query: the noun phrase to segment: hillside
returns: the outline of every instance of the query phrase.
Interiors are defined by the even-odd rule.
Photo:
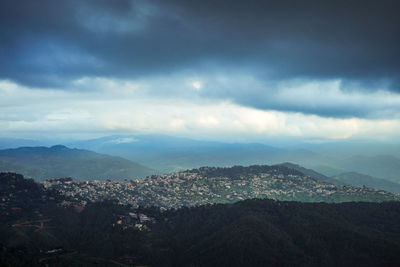
[[[400,244],[398,223],[400,223],[400,208],[399,203],[350,203],[336,204],[314,203],[278,202],[267,200],[248,200],[232,204],[201,207],[188,210],[183,209],[171,213],[166,223],[162,224],[155,231],[162,232],[177,244],[169,255],[174,255],[174,264],[180,266],[338,266],[396,266],[400,261]],[[163,246],[168,244],[164,241]]]
[[[67,197],[61,195],[52,190],[47,190],[40,184],[39,184],[32,179],[27,179],[23,177],[23,175],[12,173],[0,173],[0,212],[1,210],[0,222],[8,222],[11,220],[18,219],[20,220],[26,217],[38,219],[40,213],[44,212],[48,208],[58,203],[67,198]]]
[[[101,182],[70,181],[66,182],[57,180],[42,182],[46,188],[58,190],[66,195],[71,195],[93,201],[100,201],[106,199],[118,199],[121,203],[130,204],[136,207],[141,206],[158,206],[164,209],[173,208],[178,208],[182,206],[194,206],[213,203],[231,203],[246,199],[259,198],[313,202],[378,201],[400,200],[400,195],[364,187],[340,186],[333,185],[305,175],[300,171],[283,166],[254,165],[248,167],[236,166],[228,168],[204,167],[171,174],[157,175],[138,180],[118,182],[113,181]]]
[[[0,150],[0,171],[18,172],[28,177],[32,177],[39,180],[66,177],[72,177],[76,179],[84,179],[88,180],[95,179],[113,179],[117,180],[128,179],[132,179],[147,176],[155,172],[144,166],[122,158],[101,154],[86,150],[76,149],[71,149],[60,145],[49,147],[24,147],[13,149]]]
[[[317,172],[311,169],[308,169],[301,166],[300,165],[287,162],[278,165],[283,166],[299,171],[305,175],[324,182],[337,185],[345,185],[340,180],[334,179]]]
[[[338,204],[318,203],[305,203],[255,199],[242,201],[231,204],[221,204],[171,210],[162,212],[156,208],[141,208],[137,209],[110,201],[94,203],[70,200],[44,189],[30,180],[26,180],[20,175],[0,173],[0,208],[3,214],[12,210],[13,216],[2,217],[0,223],[0,266],[209,266],[398,266],[400,259],[400,202],[368,203],[355,202]],[[210,177],[223,173],[227,170],[213,169],[210,173]],[[19,193],[17,198],[6,198],[12,189]],[[260,168],[254,167],[254,173]],[[29,206],[38,201],[34,207]]]
[[[339,166],[344,169],[355,172],[362,173],[375,177],[379,177],[394,182],[400,182],[400,159],[394,156],[390,155],[386,155],[366,156],[357,155],[345,159],[337,163]]]
[[[395,193],[400,193],[400,184],[390,181],[383,179],[378,178],[354,172],[346,172],[348,173],[343,173],[339,175],[331,177],[332,179],[336,179],[338,181],[342,183],[359,187],[366,186],[368,187],[377,189],[384,190]]]

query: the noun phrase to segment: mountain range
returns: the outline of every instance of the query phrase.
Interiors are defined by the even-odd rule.
[[[258,143],[232,143],[209,141],[202,141],[164,135],[116,135],[93,139],[73,141],[69,140],[63,140],[63,144],[78,150],[88,150],[98,153],[121,157],[154,170],[158,173],[168,173],[206,166],[212,166],[227,167],[237,165],[246,166],[256,164],[267,164],[272,165],[284,162],[290,162],[317,173],[321,179],[333,184],[344,183],[358,186],[362,184],[368,186],[378,185],[386,180],[396,184],[400,184],[400,154],[396,152],[397,145],[360,143],[350,144],[337,142],[322,144],[305,144],[288,147],[279,147]],[[13,166],[12,170],[28,174],[38,174],[38,166],[17,160],[8,161],[0,156],[0,166]],[[4,139],[0,140],[0,147],[12,147],[21,144],[49,144],[56,142],[47,140],[41,141],[18,139]],[[338,177],[345,173],[356,173],[383,180],[372,183],[367,178],[364,183],[359,176],[353,183],[348,174],[345,182],[341,182]],[[122,171],[127,178],[143,176],[152,172],[145,171],[127,175]],[[395,188],[397,186],[386,186],[385,189]],[[123,175],[109,176],[120,178]],[[386,152],[392,154],[382,154]]]
[[[387,145],[380,149],[378,144],[364,144],[348,146],[337,144],[316,145],[312,144],[288,147],[279,147],[258,143],[231,143],[203,141],[160,135],[131,135],[129,136],[111,136],[83,141],[69,143],[68,146],[88,149],[98,152],[123,157],[158,170],[162,173],[167,172],[179,171],[204,166],[215,166],[226,167],[236,165],[269,164],[278,164],[284,162],[292,162],[316,171],[326,176],[334,176],[348,172],[356,172],[398,183],[400,182],[400,159],[393,149],[386,150],[394,152],[389,155],[383,154]]]
[[[120,157],[106,155],[86,150],[78,149],[71,149],[61,145],[49,147],[23,147],[15,149],[10,149],[0,150],[0,171],[11,171],[20,173],[28,177],[32,177],[39,180],[68,177],[90,180],[95,179],[113,179],[115,180],[139,178],[156,173],[155,171],[142,165]]]
[[[330,178],[334,181],[336,181],[335,180],[340,183],[359,187],[366,186],[372,188],[389,191],[390,192],[396,193],[400,193],[400,184],[387,180],[374,177],[367,175],[362,174],[355,172],[346,172],[348,173],[343,173],[333,177]]]

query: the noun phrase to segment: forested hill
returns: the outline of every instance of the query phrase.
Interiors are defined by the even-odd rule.
[[[400,202],[374,203],[346,203],[338,204],[316,203],[282,202],[270,200],[260,200],[252,199],[231,204],[208,206],[189,209],[181,209],[175,212],[167,213],[168,221],[157,226],[157,231],[162,232],[175,242],[174,254],[176,258],[174,264],[181,266],[397,266],[400,262]]]
[[[88,180],[95,179],[103,180],[108,179],[113,179],[118,180],[139,178],[156,173],[154,171],[146,167],[131,161],[122,158],[96,153],[88,150],[76,149],[71,149],[61,145],[49,147],[23,147],[15,149],[10,149],[0,150],[0,171],[4,171],[17,172],[39,180],[67,177],[72,177],[78,179],[84,179]]]
[[[335,204],[321,203],[305,203],[255,199],[242,201],[231,204],[218,204],[168,210],[163,212],[156,208],[135,208],[112,201],[93,203],[63,199],[57,194],[52,195],[31,181],[14,174],[0,174],[0,208],[2,215],[12,211],[14,216],[2,216],[0,222],[0,266],[219,266],[400,266],[400,202],[371,203],[355,202]],[[30,212],[28,207],[36,201],[41,202]],[[13,189],[19,197],[14,197]]]

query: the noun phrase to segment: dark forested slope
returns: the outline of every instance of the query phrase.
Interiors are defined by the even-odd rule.
[[[248,200],[234,204],[207,206],[190,209],[181,209],[168,215],[168,222],[162,223],[157,231],[169,237],[165,240],[174,240],[177,265],[214,266],[394,266],[400,264],[400,203],[391,202],[378,204],[374,203],[347,203],[343,204],[278,202],[270,200]]]
[[[321,203],[305,203],[255,199],[229,204],[209,205],[161,212],[156,208],[134,208],[111,201],[92,203],[74,202],[53,192],[48,192],[42,187],[15,174],[0,174],[1,206],[2,219],[0,227],[0,266],[104,266],[138,265],[155,266],[400,266],[400,202],[369,203],[355,202],[337,204]]]

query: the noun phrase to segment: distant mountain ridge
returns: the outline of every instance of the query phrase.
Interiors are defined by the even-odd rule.
[[[384,179],[399,183],[400,181],[400,159],[392,155],[380,155],[370,156],[360,155],[356,155],[345,159],[338,163],[339,166],[345,169],[360,173],[364,173],[374,177],[384,178]]]
[[[349,154],[342,155],[328,152],[330,150],[311,150],[319,147],[310,145],[308,150],[307,146],[285,148],[280,148],[260,143],[231,143],[211,141],[202,141],[185,138],[174,137],[165,135],[115,135],[90,140],[73,142],[68,145],[72,147],[77,147],[126,158],[158,170],[162,173],[169,172],[176,172],[203,166],[211,166],[230,167],[238,164],[243,166],[257,164],[261,165],[266,164],[272,165],[284,162],[291,162],[316,171],[325,176],[320,178],[327,179],[331,176],[335,176],[347,172],[357,172],[400,183],[400,159],[392,155],[367,154],[359,155],[353,150],[353,155]],[[337,180],[332,179],[331,183],[341,183]],[[336,149],[332,146],[331,150]]]
[[[132,161],[156,170],[160,173],[168,173],[206,166],[230,167],[236,165],[246,166],[256,164],[261,165],[265,164],[272,165],[284,162],[292,162],[309,170],[311,169],[326,177],[319,177],[325,179],[345,173],[354,172],[400,183],[400,145],[378,144],[343,142],[324,143],[320,144],[305,143],[297,146],[275,147],[274,143],[267,144],[259,143],[231,143],[220,141],[208,141],[162,135],[148,134],[136,134],[134,135],[116,135],[86,140],[65,140],[61,142],[69,147],[90,150],[96,152],[125,158]],[[0,147],[24,144],[40,143],[41,141],[7,138],[0,138]],[[55,144],[54,141],[44,140],[44,144]],[[334,179],[330,183],[338,183],[338,180]]]
[[[368,175],[362,174],[355,172],[346,172],[348,173],[343,173],[339,175],[331,177],[333,179],[345,184],[361,187],[362,186],[366,186],[372,188],[384,190],[395,193],[400,193],[400,184],[387,180],[374,177]]]
[[[65,177],[72,177],[76,179],[85,179],[89,180],[96,179],[114,179],[118,180],[144,177],[155,173],[156,172],[144,166],[128,160],[118,157],[101,154],[87,150],[77,149],[71,149],[62,145],[58,145],[50,147],[24,147],[13,149],[0,150],[0,171],[11,171],[18,172],[26,176],[40,180]]]
[[[296,162],[299,158],[305,159],[312,158],[321,158],[321,156],[311,151],[304,149],[287,150],[259,143],[231,143],[212,141],[202,141],[185,138],[181,138],[164,135],[130,135],[126,136],[109,136],[101,138],[84,141],[73,142],[67,145],[74,147],[89,149],[100,153],[104,153],[123,157],[145,165],[163,172],[175,172],[193,168],[198,168],[202,166],[213,166],[230,167],[236,165],[271,164],[275,164],[286,161],[292,161]]]

